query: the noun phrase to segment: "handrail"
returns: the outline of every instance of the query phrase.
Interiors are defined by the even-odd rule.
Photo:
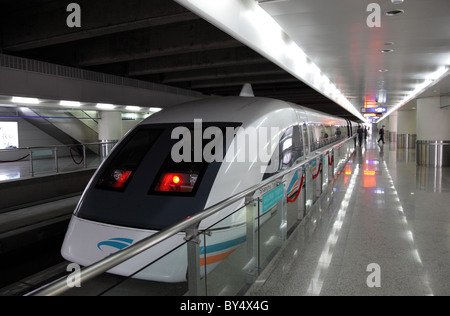
[[[82,143],[75,144],[59,145],[40,146],[26,147],[21,147],[6,149],[0,149],[0,152],[10,152],[22,150],[44,149],[53,148],[60,148],[71,147],[89,145],[95,145],[114,144],[118,142],[116,141],[110,141],[106,142],[102,142]]]
[[[5,149],[1,149],[0,154],[5,153],[11,154],[13,153],[17,153],[21,151],[27,151],[27,155],[22,156],[22,157],[4,161],[0,160],[0,163],[6,163],[17,162],[29,158],[29,168],[32,178],[35,174],[33,163],[33,151],[43,150],[44,149],[51,150],[53,154],[53,158],[55,166],[56,173],[59,173],[59,163],[58,150],[62,149],[68,149],[73,162],[77,165],[81,165],[83,162],[83,167],[87,169],[86,156],[86,148],[89,146],[93,146],[97,145],[101,146],[110,145],[115,145],[118,141],[105,141],[101,142],[83,143],[75,144],[44,146],[24,147]],[[72,147],[82,147],[82,157],[80,162],[75,161],[72,151]],[[104,159],[102,151],[101,157],[102,161]]]
[[[208,208],[201,212],[196,214],[150,236],[128,247],[113,254],[108,257],[81,270],[79,277],[80,282],[86,282],[104,273],[118,265],[138,255],[165,240],[179,233],[194,227],[203,220],[223,209],[249,196],[253,197],[256,191],[301,168],[312,160],[319,158],[347,142],[356,137],[355,135],[332,146],[321,152],[307,158],[298,164],[283,171],[267,179],[260,183]],[[37,290],[29,294],[33,296],[57,296],[71,289],[67,283],[67,277],[62,277],[46,287]]]

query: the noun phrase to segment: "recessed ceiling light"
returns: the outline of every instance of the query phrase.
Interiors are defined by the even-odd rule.
[[[399,9],[396,9],[388,11],[386,13],[387,16],[396,16],[404,13],[404,10]]]
[[[381,73],[390,71],[387,69],[380,69],[379,72]]]
[[[395,51],[392,49],[384,49],[380,51],[382,52],[380,53],[386,54],[387,53],[391,53]]]
[[[112,104],[110,104],[98,103],[96,106],[97,108],[106,110],[110,110],[115,108],[116,107]]]
[[[39,99],[35,98],[19,97],[14,97],[10,100],[14,103],[31,104],[38,104],[40,103]]]
[[[384,45],[387,46],[391,46],[395,44],[394,42],[385,42]]]
[[[128,106],[127,105],[126,110],[131,111],[140,111],[141,109],[141,107],[135,106]]]
[[[76,101],[68,101],[64,100],[60,101],[60,103],[61,106],[74,107],[80,107],[81,105],[81,103]]]
[[[405,1],[403,0],[391,0],[392,3],[398,5],[396,4],[401,4]]]

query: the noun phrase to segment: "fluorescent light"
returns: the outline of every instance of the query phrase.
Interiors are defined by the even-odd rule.
[[[382,120],[386,118],[392,113],[396,111],[414,98],[421,93],[433,83],[433,80],[427,79],[420,84],[408,95],[400,102],[395,106],[388,111],[385,116],[384,116],[377,121],[377,123],[381,122]]]
[[[62,106],[75,107],[80,107],[81,105],[81,103],[76,101],[67,101],[63,100],[58,103]]]
[[[438,80],[443,76],[445,75],[448,70],[448,67],[444,66],[442,67],[441,67],[436,71],[428,76],[427,77],[428,80]]]
[[[14,103],[31,104],[38,104],[40,103],[39,99],[35,98],[17,97],[13,97],[11,101]]]
[[[128,106],[127,105],[126,110],[131,111],[140,111],[141,109],[141,107],[135,106]]]
[[[98,103],[96,106],[97,108],[105,110],[110,110],[115,108],[116,107],[112,104]]]
[[[159,112],[163,109],[161,108],[157,108],[151,107],[149,110],[152,112]]]
[[[178,3],[205,19],[276,64],[298,79],[320,92],[362,120],[366,120],[359,111],[327,76],[319,68],[295,41],[287,35],[277,21],[253,0],[174,0]]]

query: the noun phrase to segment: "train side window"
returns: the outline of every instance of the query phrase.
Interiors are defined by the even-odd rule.
[[[140,163],[155,141],[162,134],[162,129],[142,129],[133,133],[128,139],[117,155],[113,159],[109,166],[97,183],[96,187],[98,188],[119,191],[124,191],[126,187]]]
[[[311,152],[314,152],[317,148],[315,138],[315,129],[313,125],[308,125],[309,133],[310,144],[310,148]]]
[[[295,153],[294,155],[296,161],[299,158],[304,156],[303,137],[300,126],[296,125],[297,126],[294,126],[293,136],[294,142],[294,149]]]
[[[309,150],[310,144],[308,134],[307,127],[306,123],[302,125],[302,129],[303,139],[305,143],[305,156],[309,155]]]
[[[283,135],[280,140],[280,168],[278,169],[284,169],[292,165],[293,161],[295,160],[293,151],[294,143],[293,137],[294,131],[293,127],[289,127]]]

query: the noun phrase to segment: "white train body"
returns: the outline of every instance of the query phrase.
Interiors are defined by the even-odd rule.
[[[291,166],[319,147],[350,136],[352,132],[352,123],[346,120],[307,109],[300,106],[273,99],[237,97],[221,97],[201,100],[169,108],[148,118],[131,131],[115,148],[111,154],[99,168],[88,185],[73,215],[62,249],[64,259],[86,266],[94,263],[185,218],[216,204]],[[180,233],[113,269],[111,273],[143,279],[165,282],[181,282],[186,280],[187,258],[184,235]],[[174,129],[181,126],[194,132],[200,118],[203,132],[209,127],[219,127],[226,134],[226,127],[238,131],[236,136],[224,143],[223,161],[174,164],[172,150],[180,139],[172,139]],[[227,217],[243,206],[244,200],[202,221],[198,230],[205,230],[225,218],[221,229],[213,231],[207,246],[201,245],[201,264],[207,266],[209,272],[245,241],[245,220],[240,213]],[[271,139],[258,137],[258,144],[242,143],[239,134],[250,130],[267,132]],[[288,195],[295,193],[299,180],[290,175],[285,183],[290,183]],[[248,146],[263,150],[270,159],[251,156]],[[203,139],[202,147],[211,140]],[[243,151],[248,153],[244,156],[239,156]]]

